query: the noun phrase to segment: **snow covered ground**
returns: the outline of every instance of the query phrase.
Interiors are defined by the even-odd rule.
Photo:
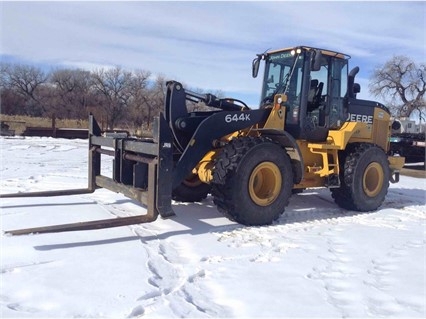
[[[274,225],[266,227],[244,227],[221,217],[209,197],[201,204],[173,203],[177,216],[168,220],[159,219],[153,223],[112,229],[52,234],[1,237],[1,284],[0,301],[1,317],[98,317],[120,318],[131,317],[246,317],[426,317],[426,179],[402,176],[399,184],[391,184],[385,204],[376,212],[364,214],[342,210],[335,205],[327,189],[309,191],[293,196],[283,216]],[[87,141],[44,138],[17,138],[0,138],[1,152],[1,193],[87,187]],[[145,213],[145,209],[121,195],[102,189],[93,194],[45,198],[1,199],[1,229],[4,230]],[[108,174],[112,169],[105,165],[103,173]]]

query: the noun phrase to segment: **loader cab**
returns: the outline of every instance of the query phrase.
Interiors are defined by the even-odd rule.
[[[306,139],[320,142],[326,139],[329,129],[338,129],[347,117],[345,98],[348,82],[348,56],[335,52],[307,47],[297,47],[288,49],[273,51],[259,55],[253,62],[253,76],[257,76],[260,60],[265,60],[265,66],[260,105],[262,109],[270,106],[275,94],[284,94],[288,97],[284,104],[286,111],[285,130],[297,139]]]

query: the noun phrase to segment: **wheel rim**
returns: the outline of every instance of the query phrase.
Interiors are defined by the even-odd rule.
[[[379,163],[375,162],[369,164],[366,169],[363,176],[363,189],[366,195],[370,197],[374,197],[378,195],[382,188],[384,178],[384,174],[383,169]]]
[[[249,182],[249,191],[251,199],[259,206],[267,206],[276,200],[280,192],[282,184],[282,179],[280,169],[274,163],[270,162],[263,162],[256,167],[253,171],[250,177]]]

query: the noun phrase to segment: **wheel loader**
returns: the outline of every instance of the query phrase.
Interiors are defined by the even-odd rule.
[[[376,102],[356,98],[361,86],[354,81],[359,68],[348,69],[350,56],[339,52],[305,46],[299,46],[257,54],[252,64],[252,76],[257,77],[262,62],[264,71],[259,107],[253,110],[242,101],[230,98],[219,98],[211,94],[201,94],[185,89],[180,82],[168,81],[164,109],[154,121],[152,138],[146,138],[103,136],[98,124],[93,116],[89,115],[89,165],[88,188],[82,189],[0,195],[2,197],[47,196],[80,194],[93,192],[98,188],[105,188],[122,194],[145,205],[148,213],[144,215],[8,231],[13,235],[105,228],[155,221],[159,214],[163,218],[174,216],[172,201],[201,201],[210,193],[219,211],[232,220],[244,225],[267,225],[273,223],[284,211],[292,194],[311,188],[324,187],[329,188],[336,204],[344,209],[364,212],[376,210],[383,203],[390,183],[398,182],[400,170],[404,164],[404,158],[389,154],[389,139],[391,131],[390,113],[387,107]],[[101,176],[101,158],[105,156],[113,156],[113,176]],[[211,108],[207,111],[188,112],[188,103],[201,103]]]

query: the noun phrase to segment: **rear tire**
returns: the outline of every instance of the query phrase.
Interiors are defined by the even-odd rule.
[[[366,143],[357,143],[349,145],[346,151],[340,155],[339,159],[340,163],[340,175],[341,187],[332,189],[331,188],[332,196],[337,204],[341,207],[349,210],[362,211],[373,211],[379,208],[383,202],[387,193],[389,187],[390,173],[388,160],[386,155],[382,149],[374,145]]]
[[[216,161],[213,177],[212,192],[215,203],[220,211],[230,219],[245,225],[269,225],[282,214],[290,199],[293,183],[293,175],[291,163],[289,157],[281,146],[266,138],[243,137],[231,141],[222,151]]]

